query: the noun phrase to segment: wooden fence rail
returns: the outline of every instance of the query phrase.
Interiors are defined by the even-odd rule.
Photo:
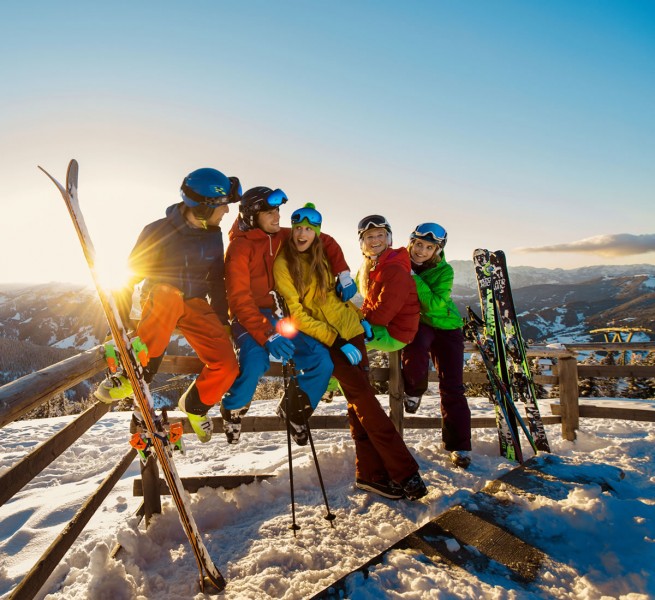
[[[655,351],[655,342],[645,343],[631,343],[577,344],[564,347],[531,347],[528,356],[550,358],[553,362],[552,375],[535,375],[536,383],[559,385],[560,405],[551,405],[553,416],[543,418],[546,424],[561,423],[563,438],[574,441],[581,417],[655,421],[655,411],[587,406],[580,406],[578,400],[578,382],[580,377],[655,377],[655,367],[630,365],[577,365],[576,352]],[[105,369],[102,345],[0,387],[0,429],[61,393]],[[67,426],[0,475],[0,506],[12,498],[107,412],[110,406],[96,403],[70,422]],[[33,598],[82,530],[86,523],[134,459],[136,453],[131,450],[120,461],[9,597],[13,600]],[[406,429],[441,428],[441,418],[405,417],[402,399],[403,392],[399,353],[391,353],[388,368],[371,369],[371,380],[389,382],[390,416],[401,433]],[[166,356],[160,368],[160,373],[190,374],[199,372],[203,365],[196,357]],[[243,418],[243,432],[284,431],[285,422],[274,415]],[[313,415],[310,422],[313,429],[348,429],[348,420],[346,415]],[[160,491],[155,482],[149,493],[146,489],[148,481],[159,482],[158,474],[143,472],[143,495],[149,495],[150,512],[156,509]],[[467,371],[463,376],[466,383],[483,383],[487,381],[485,374]],[[474,417],[472,427],[495,427],[495,417]],[[281,376],[281,364],[273,363],[267,376]],[[214,418],[214,429],[222,429],[222,419]],[[185,434],[192,431],[187,419],[183,420]],[[430,381],[438,381],[437,373],[430,372]],[[468,343],[464,351],[471,353],[475,351]]]

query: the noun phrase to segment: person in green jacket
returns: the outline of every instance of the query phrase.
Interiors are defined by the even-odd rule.
[[[471,461],[471,416],[463,386],[464,340],[462,329],[462,318],[451,296],[455,271],[447,261],[443,251],[447,241],[447,231],[437,223],[422,223],[417,226],[411,235],[408,249],[420,304],[420,319],[419,328],[414,340],[402,350],[402,369],[405,391],[404,406],[407,413],[416,413],[428,385],[429,362],[431,358],[438,373],[442,416],[442,440],[445,449],[450,452],[451,461],[457,466],[467,468]]]

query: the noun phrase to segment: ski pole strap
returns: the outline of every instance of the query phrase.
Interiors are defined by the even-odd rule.
[[[286,306],[285,300],[277,290],[272,290],[268,293],[272,295],[275,306],[273,313],[277,319],[281,319],[286,316],[288,316],[288,309]]]
[[[146,344],[141,341],[140,337],[138,336],[132,339],[131,343],[134,354],[141,366],[144,367],[148,364],[148,350]]]

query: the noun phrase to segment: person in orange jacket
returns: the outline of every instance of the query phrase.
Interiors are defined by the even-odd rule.
[[[281,227],[279,209],[288,199],[282,190],[260,186],[247,190],[241,199],[239,215],[229,234],[230,241],[225,258],[227,295],[231,318],[232,334],[238,357],[240,370],[236,380],[221,402],[221,412],[228,443],[235,444],[239,441],[242,417],[246,414],[259,380],[269,368],[269,354],[278,360],[284,361],[293,357],[299,373],[298,380],[300,386],[309,397],[313,408],[317,405],[327,386],[333,366],[326,348],[311,337],[301,334],[292,341],[278,334],[275,329],[274,299],[271,293],[274,289],[273,262],[282,244],[290,236],[290,228]],[[340,247],[331,237],[323,234],[326,252],[339,294],[344,301],[349,300],[356,292],[356,287]],[[303,442],[305,433],[297,431],[294,436],[297,442]]]

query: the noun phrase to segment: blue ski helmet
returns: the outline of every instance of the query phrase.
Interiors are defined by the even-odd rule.
[[[432,223],[431,222],[418,224],[410,236],[410,239],[419,239],[437,244],[442,248],[444,248],[447,242],[447,232],[442,226],[436,223]]]
[[[241,199],[241,187],[238,178],[225,176],[222,172],[212,168],[202,168],[192,172],[183,180],[180,190],[182,198],[185,204],[193,209],[202,205],[213,209],[221,205],[237,202]]]

